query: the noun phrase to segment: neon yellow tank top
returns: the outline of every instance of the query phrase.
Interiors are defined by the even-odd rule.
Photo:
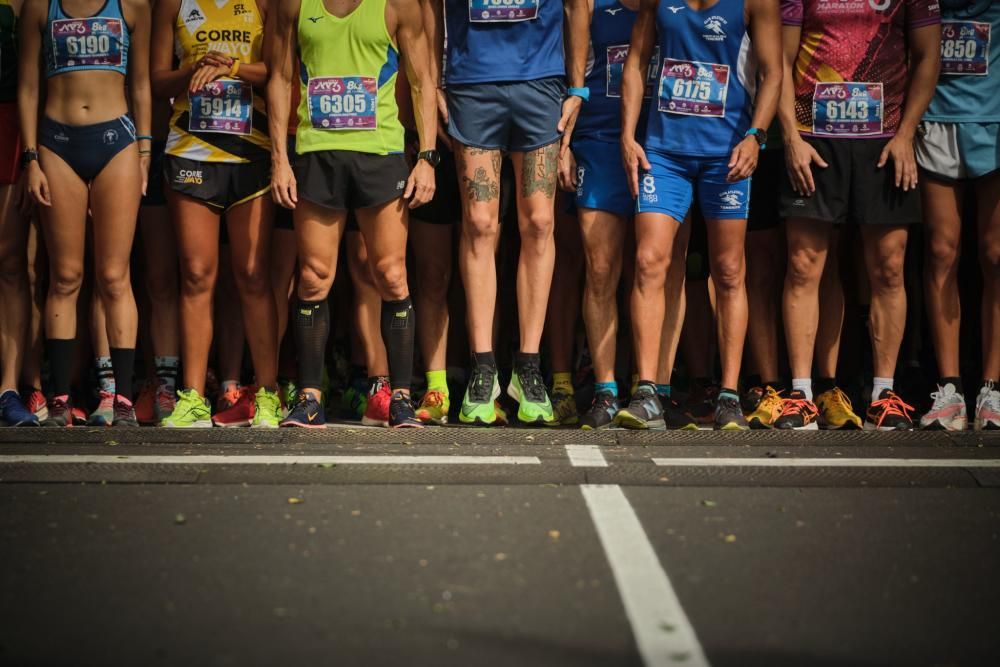
[[[301,66],[300,83],[299,123],[296,135],[296,151],[300,153],[328,150],[346,150],[382,155],[403,152],[404,135],[394,94],[400,57],[385,24],[386,0],[365,0],[349,15],[339,18],[328,12],[322,0],[302,0],[298,22],[298,43]]]
[[[210,84],[197,93],[180,95],[175,99],[166,150],[167,154],[197,161],[223,163],[242,163],[271,160],[264,91],[255,91],[248,83],[237,78],[224,77]],[[242,65],[261,62],[264,21],[254,0],[182,0],[175,24],[175,53],[182,67],[194,63],[211,49],[239,59]]]

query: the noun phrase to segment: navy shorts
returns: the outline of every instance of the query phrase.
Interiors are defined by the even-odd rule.
[[[446,89],[449,115],[448,133],[463,145],[476,148],[512,152],[528,152],[548,145],[558,140],[561,135],[557,129],[566,93],[565,85],[561,77],[552,77],[533,81],[452,85]]]
[[[575,201],[576,207],[604,211],[628,218],[633,215],[635,208],[635,200],[631,195],[625,170],[622,163],[620,145],[616,143],[591,139],[577,139],[572,142],[572,148],[577,167],[577,187]]]
[[[95,179],[109,162],[123,150],[136,141],[135,126],[127,114],[111,120],[86,126],[73,126],[57,122],[46,116],[41,119],[38,130],[38,143],[64,160],[83,181],[89,182]]]

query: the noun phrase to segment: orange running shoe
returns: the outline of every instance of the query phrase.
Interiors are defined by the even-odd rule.
[[[813,401],[809,400],[801,390],[793,390],[787,398],[782,399],[781,414],[774,423],[774,427],[778,429],[797,430],[818,430],[819,426],[817,420],[819,414],[816,406]]]
[[[155,387],[152,382],[147,381],[141,388],[134,404],[134,408],[137,421],[143,425],[148,425],[156,422],[154,411],[155,391]]]
[[[212,419],[213,425],[220,427],[250,427],[255,413],[254,396],[257,388],[251,387],[243,387],[238,390],[238,397],[232,406],[225,410],[216,414]],[[227,391],[227,396],[231,393]]]

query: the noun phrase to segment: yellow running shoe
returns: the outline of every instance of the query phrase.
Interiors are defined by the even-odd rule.
[[[448,416],[450,408],[450,400],[447,394],[438,390],[429,390],[424,395],[416,412],[416,416],[421,422],[439,425],[446,425],[448,422]]]
[[[766,386],[763,390],[762,395],[755,409],[748,417],[748,424],[751,429],[769,429],[774,428],[775,422],[782,413],[782,400],[779,392],[775,391],[771,386]]]
[[[818,421],[821,428],[832,430],[856,430],[862,428],[862,420],[853,410],[850,400],[840,388],[836,387],[818,395],[815,402],[820,414]]]
[[[560,425],[574,425],[578,423],[579,416],[574,394],[560,390],[553,389],[551,399],[556,419]]]

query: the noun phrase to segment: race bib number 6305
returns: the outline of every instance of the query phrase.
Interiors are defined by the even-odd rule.
[[[313,128],[325,130],[377,130],[377,103],[378,89],[375,77],[353,76],[346,77],[317,77],[309,79],[307,88],[309,116]]]

